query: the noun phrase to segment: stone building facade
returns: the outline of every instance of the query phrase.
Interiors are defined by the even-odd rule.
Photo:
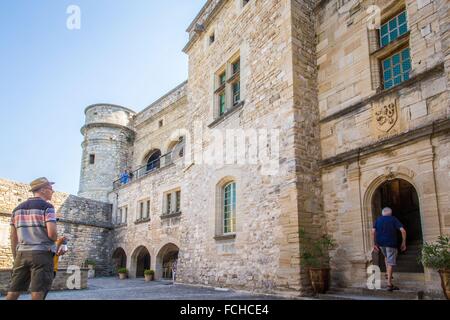
[[[99,259],[107,263],[105,270],[113,271],[119,267],[128,267],[130,277],[141,277],[145,269],[155,269],[157,279],[176,277],[177,282],[301,296],[310,292],[309,277],[299,262],[303,245],[299,237],[300,228],[315,236],[327,233],[335,238],[338,246],[332,253],[332,285],[336,287],[365,287],[367,279],[367,266],[380,263],[380,257],[372,255],[371,228],[382,207],[390,205],[409,231],[408,253],[400,257],[399,276],[417,289],[436,292],[439,285],[437,274],[418,265],[416,261],[422,243],[450,233],[449,177],[450,173],[449,114],[450,61],[448,0],[402,0],[398,1],[356,0],[208,0],[188,29],[189,40],[183,51],[189,56],[189,79],[139,113],[110,103],[87,107],[79,196],[112,205],[107,219],[83,216],[93,223],[101,222],[105,231],[100,237],[107,246]]]
[[[439,287],[438,273],[417,266],[417,256],[424,241],[433,242],[440,235],[450,233],[449,179],[450,175],[449,148],[449,70],[449,1],[322,1],[316,9],[318,78],[318,86],[322,155],[322,192],[328,233],[338,240],[339,247],[334,253],[334,275],[336,284],[347,286],[364,283],[367,278],[366,267],[379,259],[371,255],[373,243],[370,233],[374,220],[385,206],[392,207],[396,216],[403,222],[408,233],[408,253],[399,256],[399,278],[413,281],[415,287],[429,292]],[[381,30],[370,28],[371,4],[379,8]],[[395,60],[401,54],[401,72],[409,73],[393,87],[391,82],[395,75]]]
[[[449,76],[448,21],[448,5],[442,0],[368,1],[345,0],[327,1],[262,1],[208,1],[188,29],[189,41],[183,51],[189,56],[189,80],[140,113],[134,114],[126,129],[134,136],[120,166],[135,168],[133,179],[125,184],[118,182],[108,196],[118,225],[114,233],[115,260],[129,267],[131,276],[142,274],[142,263],[156,270],[157,277],[167,277],[173,259],[177,259],[177,281],[215,286],[225,286],[270,292],[302,294],[308,292],[309,280],[300,264],[301,245],[297,230],[302,228],[316,235],[326,232],[337,240],[338,248],[331,253],[333,260],[333,285],[346,287],[365,285],[368,265],[379,263],[379,258],[371,255],[370,229],[382,206],[393,206],[410,232],[409,253],[401,258],[402,277],[427,290],[434,290],[437,286],[436,274],[415,264],[421,244],[449,232],[448,175]],[[251,145],[239,150],[247,162],[205,163],[204,156],[227,157],[215,149],[218,139],[227,151],[234,142],[220,140],[228,134],[240,141],[248,141],[260,129],[267,129],[267,137],[258,136],[257,143],[272,141],[271,133],[275,132],[277,148],[270,149],[277,164],[275,173],[266,173],[271,157],[259,162],[250,161]],[[226,189],[236,197],[231,233],[224,224]],[[180,148],[171,149],[179,137],[183,137],[184,158],[177,162],[170,159]],[[110,150],[112,160],[121,158],[117,151]],[[107,164],[100,161],[101,172]],[[258,157],[263,148],[258,144]],[[168,206],[177,210],[167,212]]]
[[[69,252],[61,258],[59,265],[60,269],[66,269],[71,266],[85,267],[84,263],[88,259],[97,261],[97,270],[99,275],[110,275],[112,271],[110,262],[111,232],[113,228],[111,220],[111,205],[106,203],[79,197],[59,192],[55,192],[52,201],[57,213],[58,223],[58,234],[68,236],[68,241]],[[9,234],[11,215],[12,211],[22,202],[33,196],[29,191],[29,184],[13,182],[8,180],[0,179],[0,269],[11,269],[13,265]]]

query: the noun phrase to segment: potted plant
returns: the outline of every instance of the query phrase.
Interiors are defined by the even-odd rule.
[[[119,268],[118,271],[119,276],[120,280],[122,280],[126,279],[128,274],[128,270],[125,268]]]
[[[90,259],[86,259],[85,264],[88,268],[90,270],[94,270],[96,265],[96,262],[95,261]]]
[[[311,283],[313,289],[316,294],[320,293],[322,294],[329,290],[330,282],[330,260],[329,251],[335,248],[336,246],[335,240],[328,235],[324,235],[318,238],[313,238],[303,230],[300,230],[299,234],[301,242],[301,265],[308,269]]]
[[[431,269],[437,270],[440,274],[442,287],[444,294],[449,301],[450,297],[450,236],[440,236],[436,243],[431,244],[429,243],[425,243],[422,248],[421,261],[424,266]]]
[[[145,280],[146,282],[153,281],[154,279],[154,274],[155,274],[154,270],[145,270],[144,272]]]
[[[93,260],[88,259],[85,261],[85,265],[87,265],[88,269],[88,278],[91,279],[95,277],[95,270],[96,262]]]

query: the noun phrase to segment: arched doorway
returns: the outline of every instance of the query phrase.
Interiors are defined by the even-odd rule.
[[[133,269],[135,269],[135,277],[138,278],[143,278],[144,276],[144,271],[148,269],[150,269],[150,265],[151,259],[149,251],[143,246],[139,246],[135,251],[133,255],[133,265],[134,263]]]
[[[393,210],[393,216],[397,217],[404,226],[407,232],[407,251],[403,253],[399,251],[397,262],[396,272],[414,273],[423,273],[424,269],[422,265],[418,260],[423,242],[423,238],[420,209],[419,200],[417,192],[413,185],[407,181],[402,179],[394,179],[385,182],[378,187],[373,196],[372,201],[372,214],[373,222],[381,216],[382,208],[389,207]],[[385,271],[384,259],[381,254],[377,257],[378,261],[373,262],[379,265],[382,271]],[[399,236],[399,246],[401,243],[401,235],[399,231],[398,238]]]
[[[118,269],[121,268],[126,268],[127,259],[125,251],[121,248],[117,248],[114,252],[112,256],[113,266],[113,274],[117,274]]]
[[[176,271],[179,253],[179,248],[175,244],[169,243],[164,246],[160,251],[158,255],[157,262],[157,273],[159,278],[170,280],[173,279],[174,271]]]
[[[155,150],[151,152],[149,157],[148,157],[146,169],[147,172],[155,170],[160,168],[160,164],[161,152],[160,150]]]

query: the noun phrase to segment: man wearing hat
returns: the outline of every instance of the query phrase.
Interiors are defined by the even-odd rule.
[[[15,300],[19,298],[21,292],[25,292],[31,289],[33,300],[40,300],[44,299],[45,294],[51,287],[53,280],[54,273],[53,268],[53,252],[55,252],[55,242],[57,239],[56,214],[54,206],[50,202],[54,192],[52,186],[54,183],[45,178],[39,178],[30,183],[31,188],[30,191],[34,196],[18,206],[12,213],[11,224],[11,248],[15,260],[13,270],[11,284],[9,292],[7,296],[7,300]]]

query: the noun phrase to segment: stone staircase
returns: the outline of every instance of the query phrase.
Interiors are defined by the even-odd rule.
[[[418,291],[409,290],[405,290],[390,292],[385,289],[375,290],[370,290],[366,288],[346,288],[342,289],[335,289],[331,290],[325,294],[319,294],[316,298],[323,300],[423,300],[427,298],[422,292]]]
[[[397,259],[397,265],[393,272],[408,273],[423,273],[424,269],[422,264],[417,260],[421,253],[422,244],[419,242],[415,242],[408,244],[406,252],[400,252]]]
[[[400,291],[389,292],[386,288],[385,274],[382,272],[382,289],[376,290],[371,290],[365,287],[339,288],[333,288],[325,294],[318,295],[316,298],[324,300],[425,300],[438,299],[436,300],[444,299],[444,295],[438,295],[426,293],[425,286],[425,277],[423,273],[394,273],[394,284],[400,287]]]

